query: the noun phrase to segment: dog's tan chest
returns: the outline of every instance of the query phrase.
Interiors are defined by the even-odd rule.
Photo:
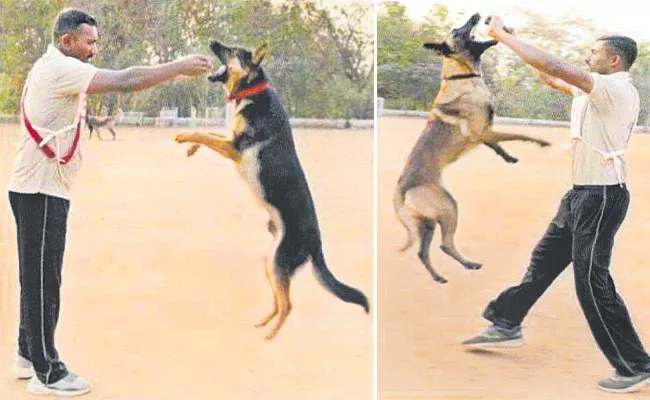
[[[269,206],[264,199],[264,190],[259,178],[260,172],[260,167],[258,155],[263,144],[259,143],[242,151],[239,162],[237,164],[237,169],[240,175],[249,187],[260,203],[265,207]]]
[[[245,117],[241,112],[244,108],[252,104],[253,104],[251,100],[246,99],[242,99],[234,109],[232,119],[230,123],[230,128],[232,133],[235,138],[240,135],[248,128],[248,123]]]
[[[470,84],[464,83],[462,89],[458,88],[457,95],[440,98],[440,94],[435,100],[431,113],[432,117],[436,117],[446,123],[459,126],[462,135],[471,138],[475,140],[490,127],[491,122],[491,114],[490,110],[493,109],[494,99],[486,85],[482,82]]]

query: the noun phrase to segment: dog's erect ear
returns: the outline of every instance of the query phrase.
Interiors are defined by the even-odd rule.
[[[446,42],[442,42],[444,43],[424,43],[423,47],[429,49],[433,50],[443,55],[444,56],[446,56],[452,53],[451,49],[449,47]]]
[[[476,56],[479,56],[485,51],[489,48],[498,44],[499,42],[495,40],[489,40],[491,41],[481,42],[477,42],[473,43],[470,47],[471,52]]]
[[[254,66],[259,66],[263,60],[266,54],[267,49],[268,47],[266,43],[264,43],[260,45],[254,50],[252,58],[252,62]]]

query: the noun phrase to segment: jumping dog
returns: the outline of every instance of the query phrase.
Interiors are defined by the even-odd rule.
[[[442,233],[442,251],[472,271],[481,268],[482,264],[466,260],[457,250],[454,243],[454,235],[457,228],[458,208],[455,200],[442,184],[441,177],[443,169],[480,144],[490,147],[506,161],[512,163],[518,161],[499,146],[499,142],[516,140],[536,143],[541,146],[549,146],[549,142],[524,135],[503,133],[492,130],[494,111],[494,99],[481,76],[481,55],[489,48],[496,45],[497,41],[476,42],[472,32],[480,20],[480,14],[474,14],[463,27],[453,30],[445,40],[439,43],[425,43],[424,47],[435,51],[443,56],[441,87],[433,103],[427,123],[409,156],[394,194],[394,208],[400,221],[408,231],[408,243],[399,251],[404,251],[411,247],[416,238],[419,243],[418,257],[436,282],[444,283],[448,281],[435,271],[429,259],[429,251],[435,227],[439,223]]]
[[[290,299],[290,280],[298,268],[311,260],[318,278],[325,288],[343,301],[358,304],[368,313],[369,307],[367,298],[362,292],[337,280],[327,267],[323,253],[320,232],[316,212],[307,181],[296,152],[288,116],[281,104],[279,97],[272,88],[260,64],[264,58],[267,47],[261,44],[253,53],[243,48],[230,47],[213,40],[209,47],[223,64],[218,71],[209,77],[210,81],[223,83],[228,100],[235,102],[232,123],[232,138],[210,133],[186,133],[176,136],[176,142],[193,144],[188,151],[188,156],[193,155],[202,144],[234,162],[240,175],[269,214],[268,229],[274,238],[273,246],[265,261],[265,273],[274,293],[273,310],[256,327],[264,326],[275,319],[275,324],[266,338],[271,339],[276,335],[290,313],[292,306]]]

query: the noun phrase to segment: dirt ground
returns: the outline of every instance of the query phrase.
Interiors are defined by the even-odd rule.
[[[228,161],[205,148],[187,160],[184,147],[172,141],[179,129],[118,128],[118,141],[83,140],[84,164],[73,189],[64,271],[61,318],[57,332],[58,351],[71,370],[94,381],[95,390],[83,398],[108,400],[297,399],[321,400],[342,399],[371,399],[374,391],[373,318],[357,306],[343,303],[320,287],[308,266],[297,274],[292,284],[293,311],[277,338],[269,343],[262,339],[268,330],[253,327],[270,309],[273,297],[263,274],[262,260],[272,239],[266,230],[267,217]],[[324,131],[300,129],[295,132],[297,146],[318,210],[328,266],[339,279],[366,292],[374,312],[373,269],[373,131]],[[0,187],[1,247],[0,398],[4,400],[28,399],[25,381],[12,380],[9,371],[15,352],[18,299],[15,229],[5,191],[18,126],[0,125],[1,154]]]
[[[478,148],[449,168],[444,175],[447,188],[458,202],[460,216],[456,242],[460,252],[468,259],[485,263],[482,270],[466,271],[438,248],[440,233],[436,231],[431,253],[433,266],[450,281],[445,286],[434,282],[417,258],[415,248],[402,255],[396,249],[405,242],[406,233],[392,211],[392,193],[407,156],[425,124],[425,119],[385,117],[378,121],[378,302],[378,398],[383,400],[410,399],[593,399],[622,398],[598,391],[596,381],[610,375],[612,370],[591,336],[575,295],[572,270],[566,270],[536,305],[524,323],[525,347],[477,354],[461,349],[461,341],[480,332],[488,324],[481,317],[484,306],[503,289],[521,280],[533,248],[544,232],[570,182],[570,153],[559,146],[568,141],[566,128],[500,127],[507,132],[520,132],[547,138],[555,145],[545,149],[526,143],[506,143],[503,147],[521,159],[518,164],[506,164],[488,148]],[[650,149],[650,135],[637,135],[632,141],[628,156],[631,203],[627,218],[618,234],[612,261],[612,269],[617,288],[625,299],[642,340],[650,344],[650,278],[647,251],[650,232],[650,164],[647,160]],[[650,399],[650,389],[624,398]]]

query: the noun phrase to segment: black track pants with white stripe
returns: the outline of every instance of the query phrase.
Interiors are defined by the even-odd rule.
[[[540,242],[533,251],[530,263],[521,283],[505,290],[487,306],[483,316],[496,325],[506,328],[518,327],[531,308],[556,278],[569,264],[573,263],[577,296],[594,337],[605,356],[620,375],[628,376],[640,371],[650,371],[650,359],[639,339],[622,298],[618,294],[609,270],[614,238],[626,214],[629,202],[629,193],[626,187],[614,186],[576,186],[563,197],[557,213]]]
[[[20,285],[20,320],[18,340],[18,350],[20,355],[32,361],[38,378],[45,383],[55,383],[67,374],[66,366],[59,360],[54,341],[55,331],[59,316],[61,276],[66,235],[69,200],[40,194],[24,194],[9,192],[9,198],[17,226],[17,231]]]

